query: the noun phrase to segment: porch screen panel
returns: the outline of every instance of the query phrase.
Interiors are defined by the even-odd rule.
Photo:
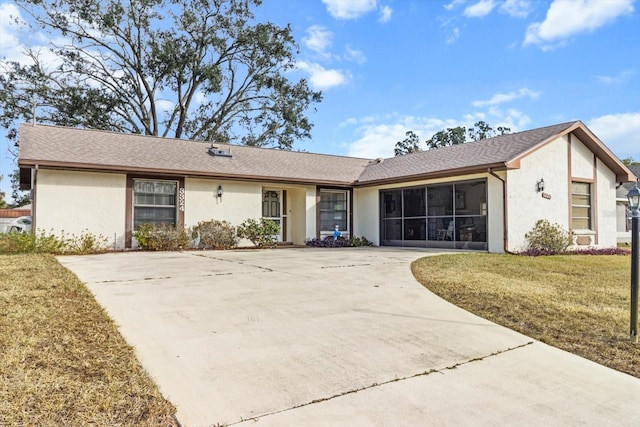
[[[402,193],[403,215],[403,239],[414,241],[426,241],[426,202],[425,187],[418,187],[416,188],[404,189]]]
[[[381,216],[380,233],[381,245],[476,249],[482,250],[487,248],[487,179],[478,180],[436,184],[398,189],[380,190],[380,212]]]
[[[381,210],[381,240],[384,244],[388,244],[393,241],[401,241],[403,238],[402,211],[402,190],[388,190],[381,192],[380,198]]]

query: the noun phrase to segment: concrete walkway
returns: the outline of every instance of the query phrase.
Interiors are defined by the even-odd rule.
[[[411,275],[410,262],[437,253],[421,250],[379,248],[298,249],[209,251],[174,253],[117,253],[94,256],[57,258],[87,284],[118,325],[166,397],[178,407],[177,417],[184,426],[238,425],[283,426],[445,426],[549,425],[640,426],[640,380],[553,348],[475,316],[444,301],[423,288]]]

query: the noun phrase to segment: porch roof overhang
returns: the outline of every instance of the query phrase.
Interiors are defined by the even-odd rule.
[[[354,183],[354,187],[368,187],[411,182],[454,177],[462,177],[466,175],[472,175],[486,173],[490,170],[494,170],[501,171],[509,169],[519,168],[519,161],[517,162],[501,162],[454,169],[450,169],[426,173],[400,176],[392,178],[388,178],[376,180],[370,180],[361,183],[357,181]]]

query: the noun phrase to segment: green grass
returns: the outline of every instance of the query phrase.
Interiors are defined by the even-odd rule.
[[[139,364],[131,347],[127,345],[114,324],[84,285],[70,272],[59,264],[52,255],[0,255],[0,425],[15,426],[31,425],[176,426],[175,409],[172,404],[163,398],[156,386]]]
[[[554,346],[612,368],[640,378],[640,346],[631,343],[629,335],[630,299],[630,257],[618,255],[607,256],[569,255],[534,257],[492,254],[461,254],[425,258],[415,261],[412,266],[414,276],[427,288],[450,302],[482,317]]]

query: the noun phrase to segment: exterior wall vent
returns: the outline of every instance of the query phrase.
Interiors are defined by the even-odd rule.
[[[209,148],[208,153],[212,156],[224,157],[228,157],[231,158],[232,154],[228,151],[223,150],[213,146]]]

